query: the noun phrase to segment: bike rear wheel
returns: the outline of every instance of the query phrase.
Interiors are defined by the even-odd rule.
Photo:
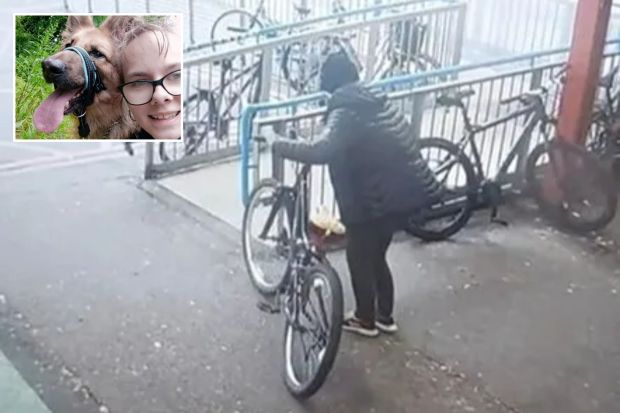
[[[284,369],[283,374],[286,387],[293,396],[300,399],[304,399],[313,395],[325,381],[333,365],[339,346],[341,335],[341,328],[343,317],[343,296],[341,282],[335,270],[325,262],[317,262],[310,267],[302,269],[305,273],[300,279],[303,284],[299,294],[293,293],[287,297],[299,303],[298,317],[287,314],[284,333]]]
[[[291,233],[291,226],[285,206],[281,201],[280,185],[276,180],[268,179],[261,182],[252,193],[244,213],[242,227],[242,249],[247,270],[253,285],[262,294],[268,295],[275,293],[281,285],[285,275],[290,253]]]
[[[284,78],[293,91],[300,95],[312,91],[318,90],[317,82],[321,63],[316,50],[312,48],[310,43],[294,42],[284,48],[281,63],[281,68]]]
[[[197,152],[200,147],[206,147],[206,141],[209,134],[213,131],[217,134],[223,134],[226,129],[226,125],[222,123],[215,123],[219,119],[216,114],[216,109],[213,92],[211,90],[200,88],[196,88],[196,92],[191,94],[185,99],[183,104],[184,118],[184,151],[185,155],[191,155]]]
[[[568,229],[581,233],[598,230],[606,226],[614,218],[617,207],[617,195],[614,189],[610,171],[602,166],[601,162],[591,153],[581,146],[556,140],[547,143],[543,143],[534,148],[528,159],[526,173],[527,182],[534,198],[542,211]]]
[[[469,220],[476,202],[477,194],[477,185],[475,172],[470,160],[455,144],[442,138],[424,138],[419,141],[419,150],[422,157],[426,160],[431,171],[435,174],[436,178],[443,186],[443,194],[440,201],[432,205],[429,209],[418,214],[409,219],[406,231],[413,235],[425,241],[438,241],[446,239],[458,232]]]
[[[223,43],[228,41],[238,43],[236,44],[241,45],[252,40],[248,39],[242,39],[245,34],[262,29],[264,25],[251,13],[242,9],[234,9],[222,13],[215,21],[211,29],[210,36],[211,42],[215,48],[218,43]]]

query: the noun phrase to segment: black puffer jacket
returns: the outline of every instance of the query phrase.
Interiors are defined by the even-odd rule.
[[[335,91],[328,103],[328,119],[324,135],[312,143],[284,140],[275,142],[273,147],[274,155],[310,164],[328,164],[331,178],[342,220],[345,225],[383,217],[395,213],[402,213],[426,206],[440,196],[441,187],[418,152],[411,125],[394,105],[390,104],[384,96],[378,95],[359,83],[344,86]]]

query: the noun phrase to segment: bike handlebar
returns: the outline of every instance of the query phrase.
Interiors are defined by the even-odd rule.
[[[542,97],[548,94],[549,90],[547,86],[541,86],[539,88],[527,91],[515,96],[500,100],[500,104],[504,105],[514,103],[512,102],[518,101],[524,105],[529,105],[536,104],[542,102]],[[567,70],[567,66],[564,66],[559,72],[552,76],[549,83],[554,84],[563,84],[565,80],[564,74],[565,74]]]
[[[500,104],[505,105],[511,104],[512,103],[516,101],[520,101],[522,97],[522,95],[516,95],[518,96],[514,96],[504,99],[500,100]]]
[[[517,101],[524,105],[533,104],[537,103],[542,97],[548,93],[548,90],[544,88],[539,88],[539,89],[528,91],[516,96],[511,97],[501,100],[499,104],[510,104]]]

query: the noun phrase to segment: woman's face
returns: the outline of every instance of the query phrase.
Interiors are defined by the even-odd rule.
[[[163,42],[161,33],[145,32],[129,43],[123,52],[123,74],[125,83],[140,80],[158,80],[174,71],[181,70],[182,45],[180,36],[175,33],[166,33],[168,40],[167,54],[165,48],[160,54],[160,49]],[[169,93],[159,84],[155,90],[151,101],[142,105],[129,105],[134,118],[140,127],[156,139],[178,139],[181,135],[181,96],[174,96]],[[131,86],[125,86],[126,90]],[[174,81],[169,77],[171,83]]]

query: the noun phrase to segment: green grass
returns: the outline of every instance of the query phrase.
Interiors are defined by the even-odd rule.
[[[46,97],[54,91],[53,85],[45,83],[42,72],[41,65],[43,59],[57,52],[59,48],[60,34],[64,28],[67,16],[16,16],[16,37],[15,116],[15,135],[17,139],[64,139],[75,137],[75,129],[76,121],[67,116],[56,131],[50,134],[39,132],[34,126],[32,118],[36,109]]]
[[[45,83],[42,72],[41,63],[44,59],[60,50],[61,42],[60,36],[66,25],[67,16],[16,16],[16,30],[15,119],[15,133],[16,139],[24,140],[41,139],[55,139],[80,138],[77,134],[77,126],[78,122],[76,116],[66,116],[56,131],[49,134],[37,131],[33,123],[33,116],[36,109],[54,90],[53,85]],[[94,23],[98,27],[108,16],[93,16]],[[147,20],[159,20],[160,16],[147,17]]]

